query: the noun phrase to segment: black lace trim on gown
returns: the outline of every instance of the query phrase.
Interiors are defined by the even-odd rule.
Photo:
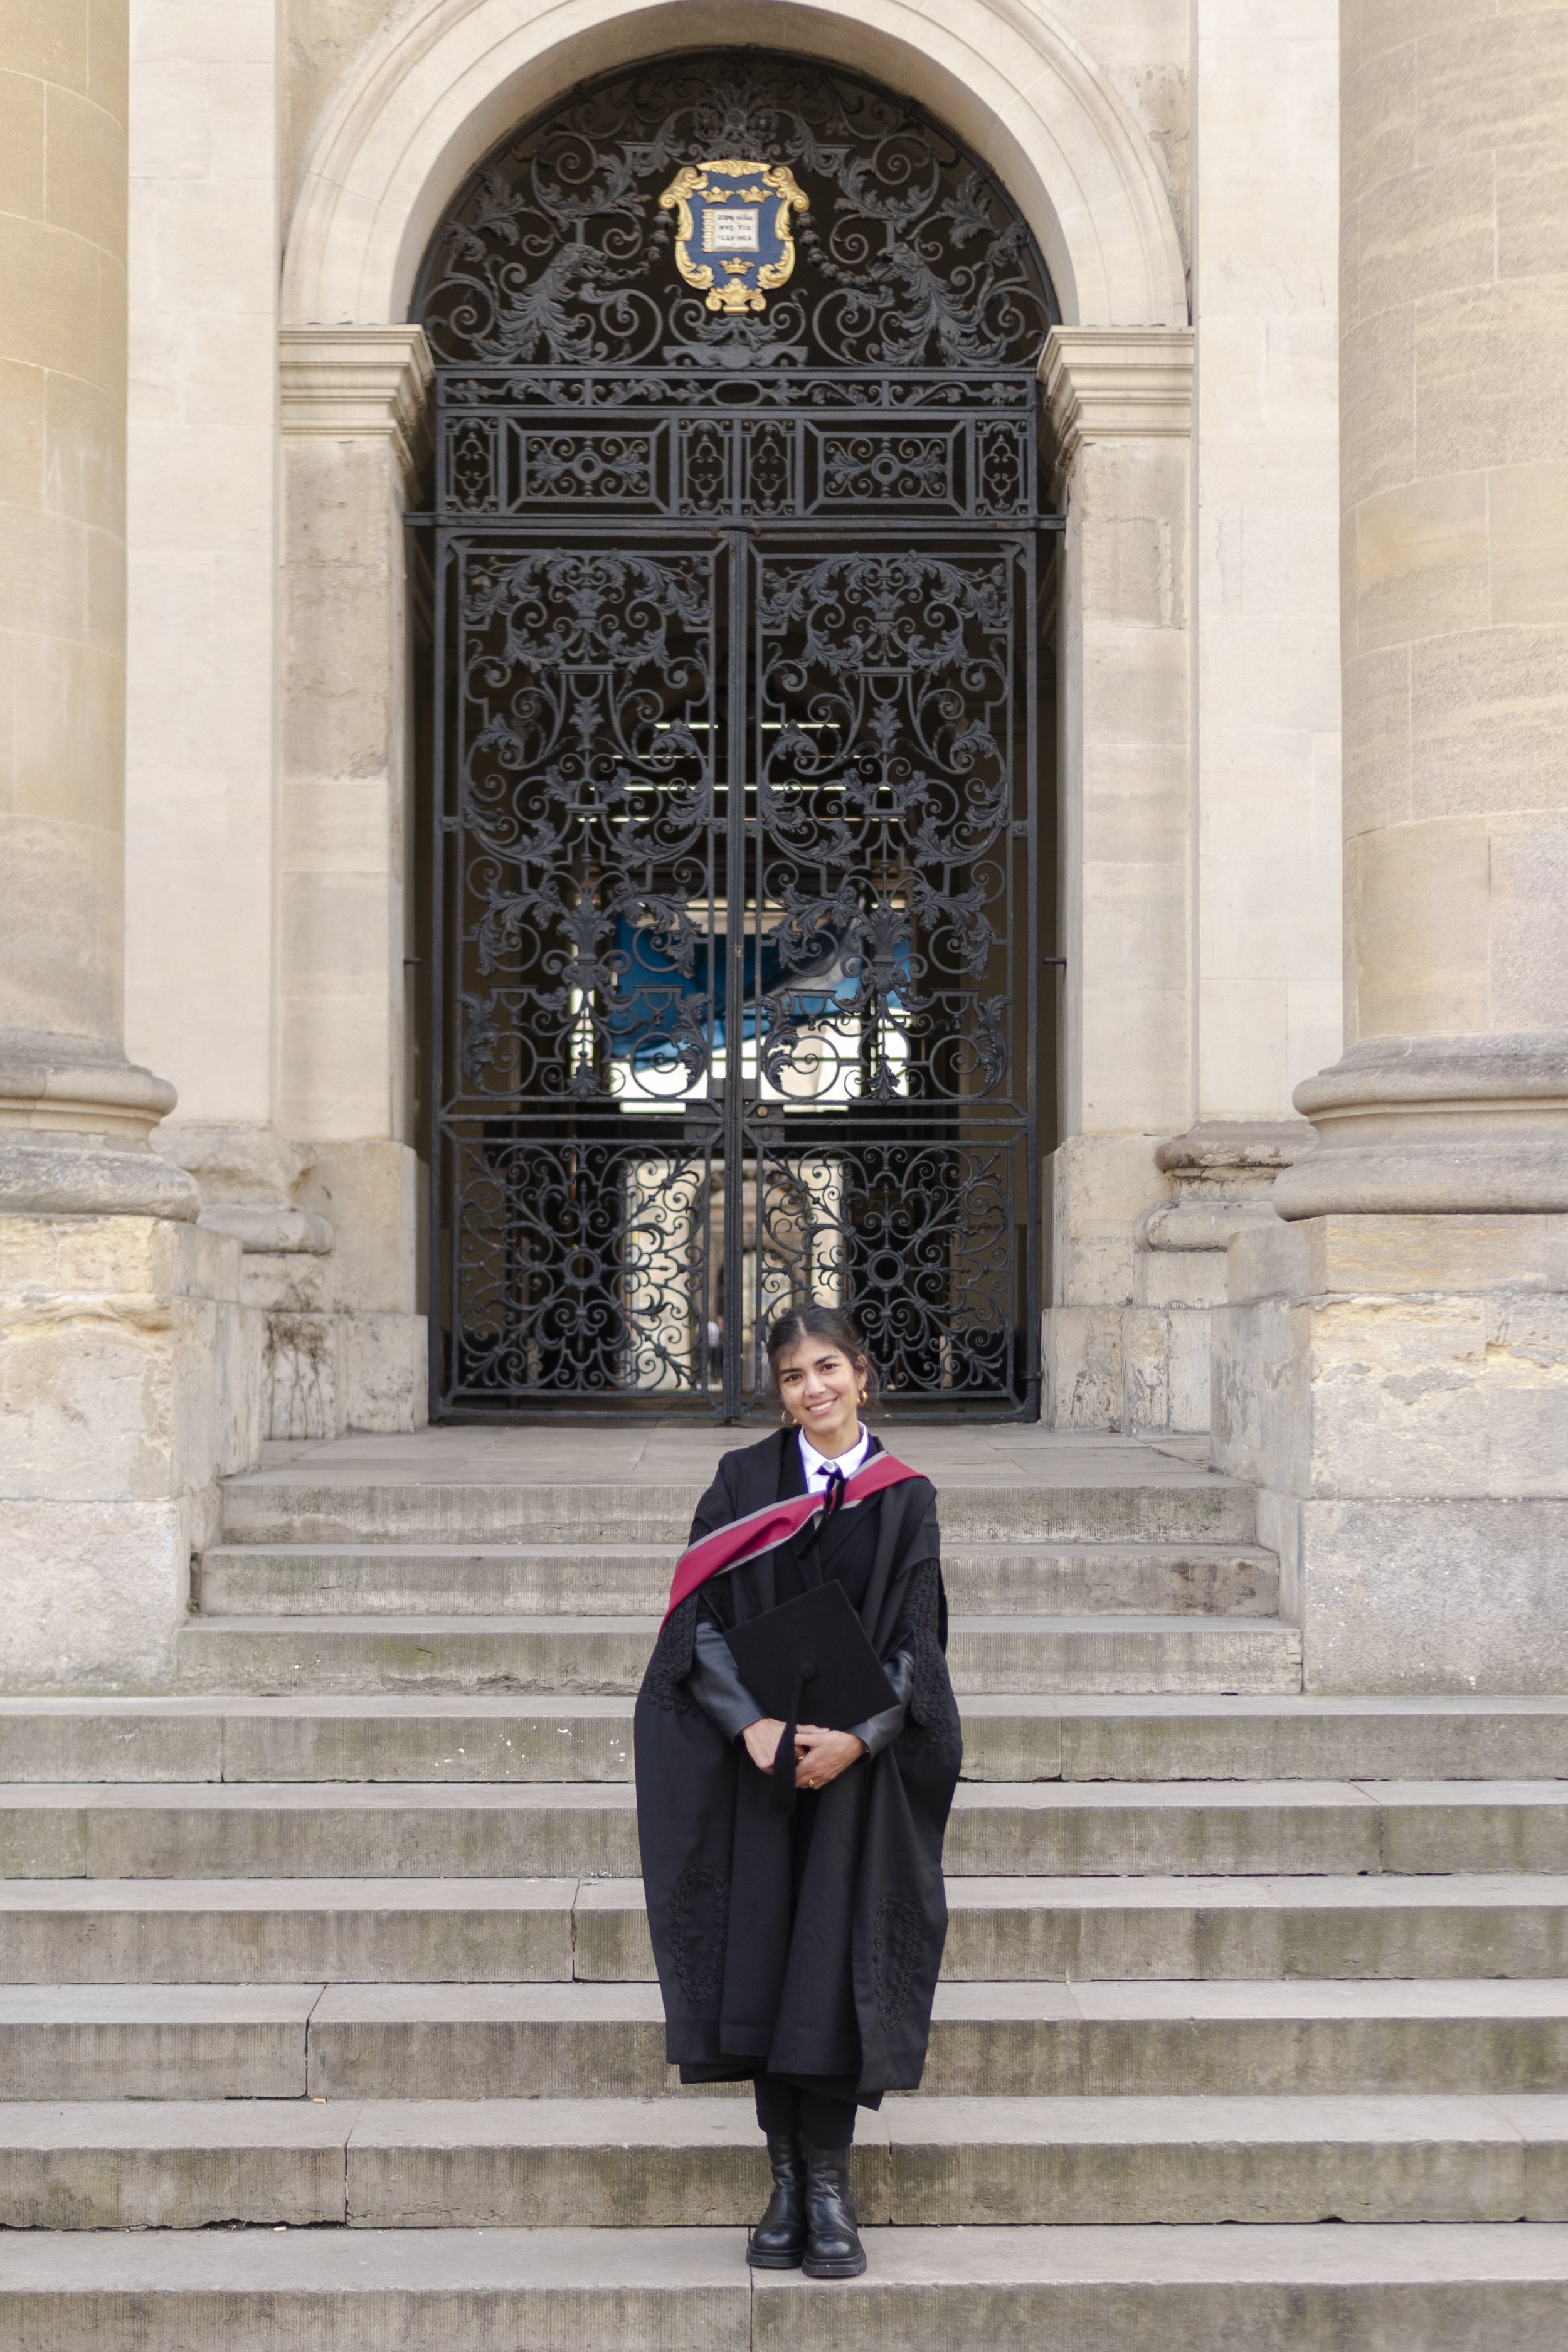
[[[648,1704],[677,1713],[690,1715],[700,1711],[685,1684],[695,1657],[695,1638],[700,1597],[700,1587],[687,1597],[669,1615],[662,1626],[645,1674],[640,1695]]]
[[[911,1661],[908,1725],[903,1738],[935,1744],[960,1738],[960,1719],[948,1673],[942,1638],[941,1581],[939,1562],[931,1559],[913,1570],[895,1639],[895,1648],[907,1654]]]

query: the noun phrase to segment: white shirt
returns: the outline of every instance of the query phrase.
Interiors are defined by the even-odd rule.
[[[871,1434],[861,1426],[857,1443],[847,1453],[835,1459],[822,1455],[811,1443],[803,1429],[798,1433],[800,1452],[805,1481],[805,1491],[808,1495],[826,1492],[829,1470],[838,1470],[848,1479],[865,1464],[871,1446]],[[850,1500],[843,1507],[855,1507],[857,1504]]]

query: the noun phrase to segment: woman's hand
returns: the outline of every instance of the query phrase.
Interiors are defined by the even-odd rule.
[[[796,1739],[796,1788],[820,1789],[837,1778],[868,1753],[865,1743],[855,1734],[812,1726],[798,1726]]]
[[[751,1759],[761,1772],[772,1773],[779,1742],[784,1733],[784,1726],[782,1720],[773,1718],[760,1718],[743,1730],[742,1738]]]
[[[852,1734],[805,1725],[796,1727],[796,1788],[821,1789],[836,1779],[868,1752],[864,1742]],[[778,1718],[760,1718],[747,1727],[742,1736],[750,1759],[761,1772],[771,1774],[784,1726]]]

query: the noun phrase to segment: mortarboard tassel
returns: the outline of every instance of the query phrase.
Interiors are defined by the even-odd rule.
[[[789,1709],[775,1753],[770,1795],[770,1810],[778,1816],[793,1816],[796,1806],[795,1745],[801,1706],[806,1685],[816,1678],[817,1670],[811,1661],[803,1661],[797,1669]]]

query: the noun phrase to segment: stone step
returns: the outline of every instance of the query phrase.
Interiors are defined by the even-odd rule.
[[[390,1693],[463,1692],[603,1695],[636,1693],[658,1627],[655,1618],[517,1616],[484,1618],[233,1617],[190,1621],[178,1638],[177,1680],[184,1691],[329,1694],[376,1690]],[[961,1693],[1293,1692],[1300,1688],[1300,1630],[1273,1619],[995,1617],[952,1618],[948,1654],[954,1685]]]
[[[37,1985],[0,1989],[0,2097],[47,2102],[123,2099],[480,2098],[653,2097],[678,2089],[665,2058],[663,2006],[653,1984],[321,1984]],[[921,2095],[1016,2096],[1561,2093],[1568,2079],[1568,1979],[1436,1981],[1265,1981],[941,1984]],[[689,2098],[743,2097],[740,2086],[710,2086],[679,2093]]]
[[[749,2274],[740,2230],[337,2230],[16,2231],[0,2235],[0,2340],[54,2352],[96,2352],[133,2342],[139,2352],[180,2352],[221,2342],[225,2352],[278,2352],[284,2344],[332,2352],[395,2345],[404,2352],[479,2344],[626,2352],[634,2347],[717,2352],[907,2352],[910,2347],[1068,2345],[1077,2352],[1215,2352],[1217,2345],[1295,2352],[1376,2347],[1376,2352],[1562,2352],[1568,2226],[1520,2223],[926,2229],[870,2230],[866,2276],[826,2290],[795,2273]]]
[[[649,1981],[653,1970],[640,1884],[633,1879],[38,1880],[0,1884],[0,1945],[6,1979],[17,1984],[144,1982],[367,1982]],[[1568,1877],[1458,1874],[1445,1877],[955,1878],[948,1885],[951,1919],[943,1972],[952,1981],[1331,1978],[1568,1976]]]
[[[574,1483],[442,1481],[324,1484],[265,1471],[228,1480],[222,1489],[222,1541],[240,1544],[338,1546],[367,1543],[484,1547],[546,1544],[682,1546],[704,1486],[588,1478]],[[1255,1494],[1251,1486],[1205,1472],[1179,1477],[1072,1485],[942,1482],[940,1513],[944,1543],[1256,1543]]]
[[[193,2230],[226,2225],[427,2229],[745,2227],[767,2200],[766,2155],[748,2101],[659,2099],[473,2100],[174,2102],[0,2105],[0,2230]],[[851,2165],[861,2223],[920,2227],[1568,2221],[1568,2096],[1355,2096],[1342,2097],[894,2098],[860,2120]]]
[[[198,1595],[202,1615],[661,1615],[679,1552],[675,1546],[368,1546],[354,1548],[296,1545],[214,1547],[199,1563]],[[1248,1545],[1066,1544],[944,1546],[943,1569],[950,1604],[957,1612],[1272,1616],[1278,1610],[1278,1562],[1274,1554]]]
[[[422,1787],[405,1783],[36,1785],[0,1790],[0,1878],[25,1880],[445,1876],[450,1878],[631,1876],[640,1868],[634,1789],[622,1783],[436,1783]],[[948,1828],[943,1864],[949,1876],[1278,1875],[1568,1872],[1568,1780],[1531,1782],[1291,1783],[983,1783],[960,1786]]]
[[[631,1702],[627,1696],[534,1697],[518,1696],[179,1696],[125,1698],[0,1698],[0,1783],[132,1781],[453,1781],[629,1780]],[[1561,1772],[1568,1754],[1568,1698],[1327,1699],[1287,1695],[1263,1697],[970,1696],[963,1702],[966,1780],[1100,1780],[1351,1779],[1542,1779]]]

